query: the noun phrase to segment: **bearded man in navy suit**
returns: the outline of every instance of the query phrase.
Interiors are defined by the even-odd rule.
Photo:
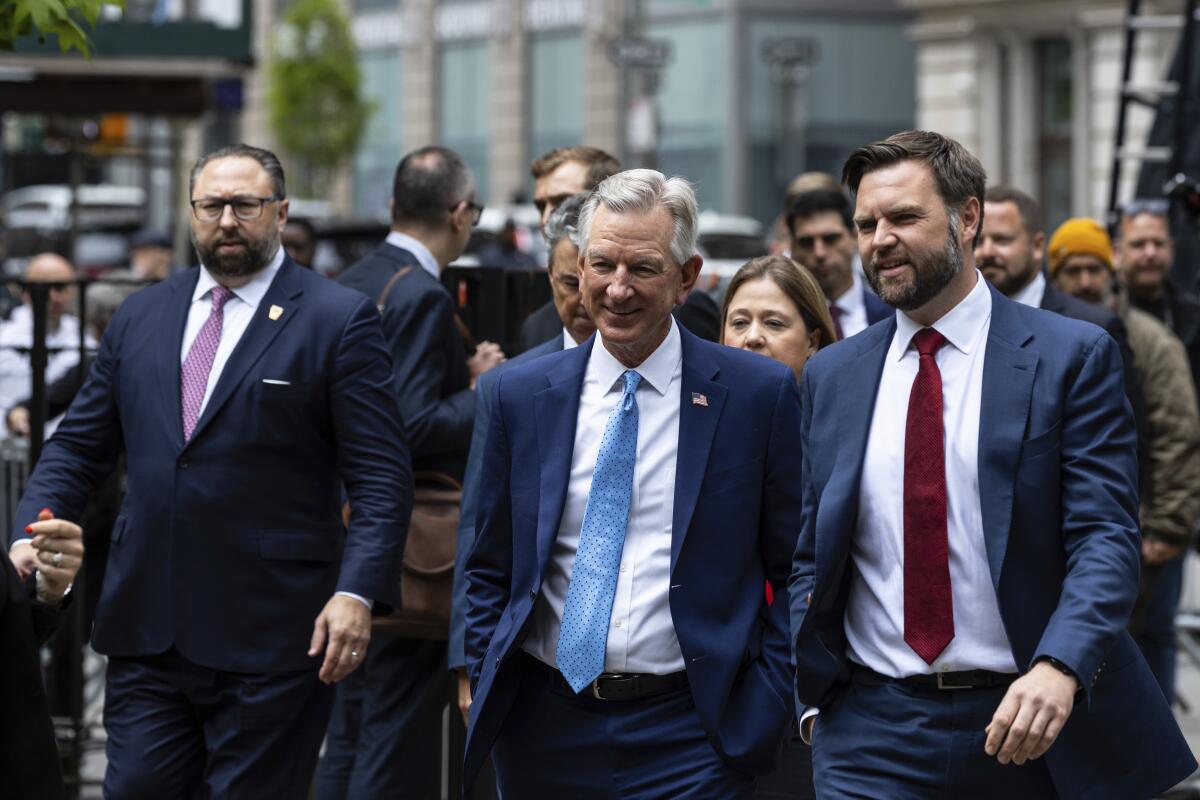
[[[407,448],[391,388],[391,369],[376,308],[368,298],[296,266],[279,245],[288,205],[282,168],[273,153],[238,144],[200,158],[190,176],[192,236],[202,265],[130,296],[109,324],[88,378],[39,461],[15,515],[13,531],[22,531],[46,507],[63,520],[77,520],[90,495],[125,454],[128,492],[115,523],[92,638],[94,649],[109,656],[104,710],[108,764],[103,793],[112,799],[186,797],[304,797],[333,702],[332,686],[361,664],[369,643],[371,611],[397,603],[395,578],[411,512],[411,476]],[[341,522],[342,487],[354,509],[346,529]]]

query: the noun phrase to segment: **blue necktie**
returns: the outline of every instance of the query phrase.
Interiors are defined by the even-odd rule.
[[[625,386],[623,395],[609,417],[599,450],[585,512],[562,621],[556,656],[558,668],[575,691],[580,692],[603,672],[608,632],[629,514],[637,445],[638,411],[635,395],[641,376],[632,370],[623,374]]]

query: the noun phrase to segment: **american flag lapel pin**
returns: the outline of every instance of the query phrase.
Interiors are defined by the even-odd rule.
[[[703,394],[692,391],[691,396],[692,404],[698,406],[708,407],[708,402],[707,397]]]

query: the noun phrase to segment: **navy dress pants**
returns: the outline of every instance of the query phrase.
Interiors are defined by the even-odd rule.
[[[493,749],[493,760],[502,800],[545,800],[552,798],[586,800],[750,800],[754,794],[754,778],[727,765],[716,752],[702,729],[689,688],[639,700],[623,701],[598,700],[586,694],[576,695],[553,679],[551,669],[522,654],[520,686]]]
[[[300,672],[249,674],[219,671],[193,664],[173,650],[159,656],[108,659],[104,720],[107,733],[107,769],[102,790],[106,800],[163,800],[167,798],[221,800],[306,797],[333,700],[332,688],[318,681],[318,667]]]
[[[874,682],[856,676],[827,708],[822,709],[814,724],[812,757],[816,794],[821,800],[929,800],[933,798],[969,798],[973,800],[1052,800],[1057,796],[1043,758],[1020,765],[1002,765],[984,752],[985,730],[1008,687],[952,690],[916,689],[888,682]]]

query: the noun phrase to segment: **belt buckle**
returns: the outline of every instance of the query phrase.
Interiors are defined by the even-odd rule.
[[[937,688],[940,690],[955,690],[970,689],[975,687],[968,684],[951,684],[945,682],[945,676],[949,673],[946,671],[939,671],[937,674]]]
[[[591,683],[591,693],[594,698],[602,701],[607,699],[600,692],[600,688],[599,684],[600,678],[598,677]]]

